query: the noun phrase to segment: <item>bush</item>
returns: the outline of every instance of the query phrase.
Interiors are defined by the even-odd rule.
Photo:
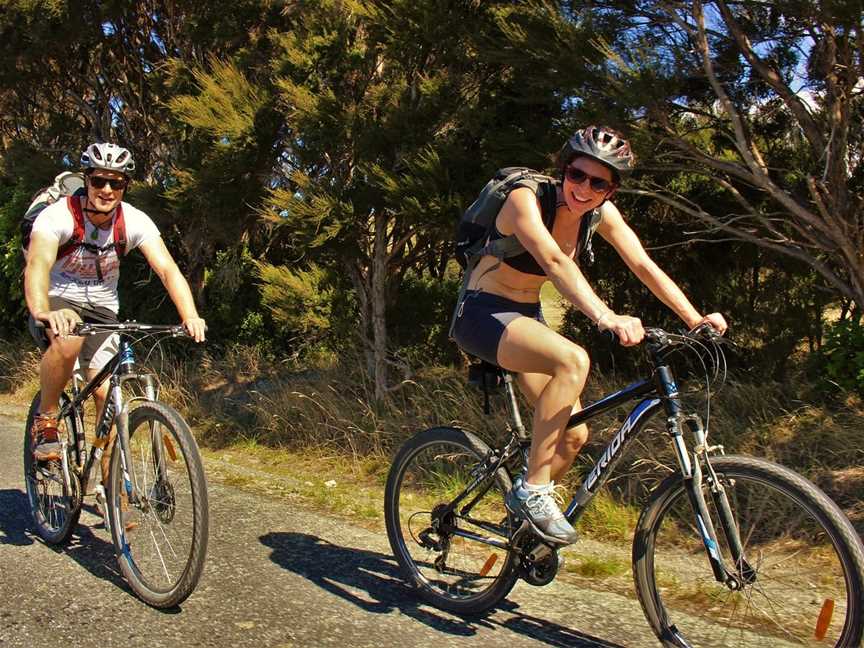
[[[826,378],[844,389],[864,394],[864,326],[860,321],[848,320],[842,320],[826,327],[823,344],[819,352],[820,362]]]

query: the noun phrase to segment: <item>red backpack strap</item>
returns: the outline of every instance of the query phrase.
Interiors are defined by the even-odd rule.
[[[57,259],[67,256],[80,246],[84,240],[85,232],[84,216],[78,195],[67,196],[67,206],[73,217],[73,230],[72,235],[69,240],[59,246],[57,255]]]
[[[119,258],[125,255],[127,241],[124,215],[122,207],[122,203],[117,205],[114,226],[114,239],[115,249]]]

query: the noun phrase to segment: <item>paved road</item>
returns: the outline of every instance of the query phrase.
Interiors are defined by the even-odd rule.
[[[70,546],[53,550],[31,535],[21,473],[21,434],[24,410],[4,406],[0,412],[0,648],[73,645],[77,648],[229,646],[235,647],[282,648],[300,646],[377,647],[386,646],[567,646],[579,648],[608,648],[656,646],[636,601],[605,592],[580,590],[556,582],[542,589],[519,582],[503,607],[483,619],[465,620],[417,603],[400,581],[384,536],[299,507],[292,501],[247,493],[210,479],[211,530],[210,547],[205,572],[195,593],[178,609],[167,612],[151,609],[134,597],[116,567],[110,539],[88,506]]]

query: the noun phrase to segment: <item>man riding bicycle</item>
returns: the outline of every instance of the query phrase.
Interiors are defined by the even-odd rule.
[[[43,352],[40,368],[41,403],[31,429],[34,459],[41,461],[59,460],[60,450],[57,415],[61,393],[73,374],[76,358],[91,380],[117,351],[117,334],[108,334],[83,337],[69,336],[77,323],[116,323],[119,308],[118,287],[120,255],[138,247],[165,287],[179,314],[186,332],[198,342],[205,340],[205,321],[198,315],[189,286],[166,247],[155,224],[145,213],[122,201],[136,163],[127,149],[112,143],[93,143],[80,155],[87,194],[76,194],[51,204],[36,217],[27,249],[24,283],[30,330]],[[107,381],[94,394],[97,412],[101,413],[107,397]],[[106,478],[110,453],[110,439],[102,461],[102,475]],[[45,322],[45,328],[36,327],[36,321]]]

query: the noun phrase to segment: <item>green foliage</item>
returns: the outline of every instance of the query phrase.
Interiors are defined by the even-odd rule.
[[[260,282],[262,305],[267,308],[278,328],[273,333],[303,346],[311,346],[320,341],[329,333],[331,327],[333,302],[335,293],[329,273],[313,264],[306,270],[292,270],[284,266],[277,266],[262,262],[255,263],[256,274]]]
[[[864,396],[864,323],[854,320],[841,320],[831,324],[826,327],[823,344],[819,351],[820,356],[826,377],[844,389],[851,391],[857,391]]]
[[[448,336],[450,317],[454,307],[459,285],[456,277],[448,277],[439,281],[428,276],[411,274],[403,281],[394,303],[388,313],[388,320],[391,326],[394,349],[398,349],[398,355],[411,366],[417,368],[434,365],[452,363],[458,359],[458,349]]]
[[[208,133],[221,144],[255,136],[254,128],[256,116],[266,106],[268,99],[266,92],[254,84],[232,63],[213,59],[210,63],[210,73],[199,70],[193,71],[193,75],[200,88],[200,93],[194,96],[186,95],[173,98],[169,104],[175,116],[185,123]]]

